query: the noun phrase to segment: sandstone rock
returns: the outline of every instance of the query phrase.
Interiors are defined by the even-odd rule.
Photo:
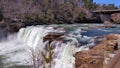
[[[117,52],[117,53],[114,58],[110,61],[106,67],[107,68],[119,68],[120,66],[120,50],[118,51]]]
[[[107,65],[111,60],[114,56],[115,53],[116,55],[116,51],[120,48],[118,48],[118,41],[115,41],[119,39],[120,35],[116,34],[111,34],[105,37],[107,38],[100,43],[90,49],[91,50],[77,52],[75,55],[75,67],[78,68],[106,68]]]
[[[52,32],[51,34],[51,32],[47,34],[43,39],[44,41],[48,41],[59,40],[63,38],[59,38],[64,35],[64,33],[60,33]]]
[[[97,45],[92,48],[94,50],[107,51],[113,52],[114,51],[118,49],[118,46],[117,41],[109,40],[105,40],[105,41]]]
[[[114,23],[113,25],[113,22],[108,21],[104,21],[104,27],[107,28],[115,28],[116,27]]]
[[[96,36],[94,37],[95,41],[95,44],[98,44],[102,42],[106,39],[105,36]]]
[[[115,13],[111,14],[111,19],[116,23],[120,23],[120,13]]]
[[[108,21],[104,21],[104,24],[107,25],[111,24],[112,23]]]
[[[76,57],[75,63],[76,61],[75,67],[78,68],[102,68],[103,66],[104,57],[103,54],[101,54],[98,52],[94,50],[89,50],[91,51],[83,51],[76,53],[75,59]]]
[[[117,40],[120,36],[119,34],[110,34],[108,35],[107,35],[106,39],[109,40]]]

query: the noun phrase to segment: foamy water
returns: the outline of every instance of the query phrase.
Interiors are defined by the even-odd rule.
[[[60,28],[55,29],[51,26],[46,27],[44,26],[29,26],[31,27],[21,28],[17,34],[11,35],[8,38],[8,39],[1,42],[0,43],[0,55],[3,55],[7,57],[3,62],[4,64],[11,63],[6,66],[19,65],[33,65],[37,68],[43,68],[44,65],[43,64],[44,59],[43,58],[41,55],[41,52],[45,52],[46,44],[47,46],[48,41],[44,42],[43,43],[43,38],[50,32],[56,32],[60,33],[62,32],[66,32],[66,31]],[[89,45],[90,46],[96,45],[94,43],[94,39],[90,37],[84,36],[81,35],[81,30],[80,28],[75,31],[68,33],[68,36],[63,36],[66,41],[67,39],[67,42],[55,41],[54,41],[50,44],[55,46],[53,50],[55,55],[52,61],[52,68],[74,68],[75,64],[75,57],[73,55],[78,51],[84,50],[88,50],[89,49]],[[80,43],[85,41],[84,46],[80,46],[84,43]],[[48,67],[48,65],[45,66]],[[34,62],[33,60],[34,57]]]

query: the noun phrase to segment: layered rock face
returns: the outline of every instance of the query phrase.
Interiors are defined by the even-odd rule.
[[[91,50],[77,52],[75,55],[76,60],[75,61],[75,67],[78,68],[106,68],[106,67],[114,56],[118,50],[119,48],[119,42],[118,42],[120,35],[116,34],[109,34],[111,35],[107,35],[106,38],[101,41],[102,42],[98,44],[90,49]]]

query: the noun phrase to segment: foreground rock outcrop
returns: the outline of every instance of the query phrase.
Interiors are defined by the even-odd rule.
[[[98,44],[90,49],[91,50],[77,52],[75,55],[76,60],[75,61],[75,67],[78,68],[106,68],[106,67],[114,56],[118,50],[119,48],[119,40],[118,42],[120,35],[116,34],[109,34],[111,35],[107,35],[105,40],[104,38],[101,42],[101,43]]]

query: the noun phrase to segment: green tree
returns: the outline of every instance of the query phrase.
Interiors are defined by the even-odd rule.
[[[93,5],[93,0],[82,0],[84,4],[85,5],[83,6],[89,10],[91,10]]]
[[[117,9],[117,8],[114,4],[108,4],[107,7],[108,5],[108,9],[115,10],[113,9]]]
[[[46,49],[46,53],[41,52],[42,57],[44,60],[44,67],[42,68],[47,68],[45,67],[47,63],[48,65],[49,63],[49,68],[52,68],[52,63],[54,55],[54,51],[53,50],[52,45],[49,44],[46,48],[45,51]],[[47,54],[48,54],[48,55],[47,56]]]

